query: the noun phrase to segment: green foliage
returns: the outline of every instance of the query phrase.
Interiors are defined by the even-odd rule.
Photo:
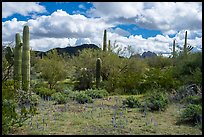
[[[89,89],[85,91],[85,95],[86,94],[93,99],[98,98],[102,98],[108,96],[108,92],[104,89],[94,89],[96,90],[92,89]]]
[[[2,134],[4,135],[9,133],[12,127],[15,123],[17,121],[18,117],[17,113],[15,109],[17,105],[15,101],[11,100],[3,99],[2,102]]]
[[[194,83],[201,84],[202,79],[201,74],[202,76],[202,53],[200,52],[196,52],[198,53],[193,53],[189,54],[186,58],[178,57],[175,62],[175,68],[174,66],[173,76],[175,77],[182,82],[183,85],[192,84]]]
[[[202,106],[200,105],[193,104],[189,104],[187,107],[182,110],[178,118],[178,121],[181,122],[189,122],[194,124],[201,123],[202,121],[202,117],[201,119],[202,115]]]
[[[81,104],[88,103],[92,103],[93,102],[92,98],[83,92],[78,92],[80,93],[76,94],[75,100],[79,103]]]
[[[58,81],[66,79],[67,75],[66,67],[65,63],[66,64],[63,58],[57,54],[57,51],[51,51],[47,56],[42,59],[39,60],[39,65],[37,67],[38,71],[41,72],[41,75],[44,80],[48,81],[48,85],[49,84],[52,90]]]
[[[55,92],[57,93],[52,94],[51,98],[58,104],[65,104],[67,102],[67,98],[66,98],[65,94],[59,92]]]
[[[202,105],[202,96],[197,95],[193,96],[191,95],[186,97],[180,101],[181,103],[190,104]]]
[[[93,84],[92,85],[93,77],[93,72],[92,74],[91,70],[89,70],[86,68],[82,68],[81,70],[80,68],[74,76],[76,83],[75,81],[74,88],[76,90],[83,90],[87,89],[92,88]]]
[[[47,96],[47,97],[52,95],[52,94],[56,92],[56,90],[55,89],[51,89],[43,87],[38,87],[40,88],[35,88],[34,92],[38,95],[40,95],[42,97]]]
[[[166,94],[162,92],[157,89],[157,90],[152,91],[150,95],[148,95],[148,96],[145,100],[147,107],[152,111],[160,111],[158,110],[164,111],[167,107],[169,103],[169,102],[168,98]]]
[[[149,66],[153,68],[163,68],[168,67],[172,65],[172,59],[171,58],[167,58],[162,56],[154,56],[156,57],[146,58],[145,61],[147,62],[148,66]]]
[[[5,57],[8,62],[8,63],[12,65],[14,62],[14,56],[13,49],[9,46],[7,46],[5,50],[6,51],[5,56]]]
[[[180,86],[180,82],[175,78],[173,76],[173,68],[171,67],[170,67],[163,69],[155,68],[151,68],[147,70],[143,76],[142,81],[141,79],[139,89],[141,92],[145,92],[150,89],[161,88],[163,88],[167,90],[167,91],[171,91],[171,89],[176,89]]]
[[[141,102],[135,97],[133,96],[131,96],[129,97],[124,100],[123,101],[123,105],[124,105],[131,108],[137,108],[141,106]]]

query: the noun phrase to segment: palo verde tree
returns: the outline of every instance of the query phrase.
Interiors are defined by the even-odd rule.
[[[59,55],[58,54],[56,50],[51,50],[53,51],[48,52],[46,56],[45,56],[41,59],[39,59],[38,64],[37,66],[36,64],[37,70],[41,73],[41,77],[48,82],[50,90],[51,89],[53,89],[59,80],[60,81],[66,79],[67,75],[66,67],[66,63],[63,58]]]

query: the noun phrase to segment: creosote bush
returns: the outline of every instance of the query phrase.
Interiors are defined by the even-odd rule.
[[[169,103],[169,101],[167,95],[165,93],[158,90],[153,91],[151,94],[148,95],[148,96],[145,100],[147,106],[150,110],[151,111],[161,111],[159,110],[164,111],[166,109]]]
[[[67,102],[67,98],[66,98],[65,94],[58,92],[51,95],[53,96],[51,96],[52,100],[53,100],[58,104],[65,104]]]
[[[86,94],[92,98],[93,99],[98,98],[102,98],[108,96],[108,92],[104,89],[98,89],[100,90],[96,89],[89,89],[85,91],[85,95]]]
[[[123,101],[123,105],[124,105],[131,108],[137,108],[141,106],[141,102],[135,97],[133,96],[131,96],[127,98]]]
[[[200,105],[193,104],[189,104],[188,106],[181,111],[179,116],[178,119],[179,122],[188,122],[194,124],[198,124],[202,122],[202,106]]]
[[[75,100],[79,103],[81,104],[88,103],[92,103],[93,101],[93,99],[89,96],[83,92],[79,92],[81,93],[76,94]]]

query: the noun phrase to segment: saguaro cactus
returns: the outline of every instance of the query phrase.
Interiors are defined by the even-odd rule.
[[[183,50],[184,56],[187,56],[187,31],[185,32],[185,36],[184,49]]]
[[[108,51],[111,51],[111,44],[109,43],[111,43],[109,39],[108,44]]]
[[[29,32],[29,28],[28,26],[24,26],[23,33],[23,44],[22,59],[22,89],[26,91],[29,91],[30,85],[30,55],[29,42],[30,36]]]
[[[97,58],[96,65],[96,88],[99,88],[99,86],[101,79],[101,72],[102,62],[100,58]]]
[[[15,89],[19,89],[20,88],[21,78],[22,77],[21,72],[22,55],[22,45],[20,35],[19,33],[16,33],[16,43],[14,51],[14,83],[15,83],[14,85]]]
[[[173,53],[173,57],[174,59],[176,55],[175,46],[175,40],[174,38],[173,45],[173,51],[172,55]]]
[[[103,51],[107,51],[107,39],[106,30],[104,30],[103,45]]]

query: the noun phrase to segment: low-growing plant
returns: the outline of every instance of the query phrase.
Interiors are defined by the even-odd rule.
[[[133,96],[131,96],[129,97],[124,100],[123,101],[123,105],[124,105],[131,108],[137,108],[141,106],[141,102],[135,97]]]
[[[65,104],[67,102],[67,98],[66,98],[65,94],[58,92],[51,95],[53,96],[51,96],[52,100],[53,100],[58,104]]]
[[[198,104],[202,105],[202,96],[196,95],[194,96],[188,96],[183,99],[180,101],[182,103],[189,104],[193,104],[200,105]]]
[[[108,92],[104,89],[98,89],[100,90],[96,89],[89,89],[85,91],[85,95],[86,94],[92,98],[93,99],[98,98],[102,98],[106,96],[108,96]]]
[[[79,103],[81,104],[88,103],[92,103],[93,101],[93,99],[89,96],[83,92],[79,92],[81,93],[76,94],[75,100]]]
[[[200,105],[193,104],[189,104],[187,107],[182,110],[181,111],[179,116],[178,119],[179,122],[187,122],[195,124],[201,123],[202,121],[202,106]]]
[[[152,111],[160,111],[158,110],[164,111],[167,107],[169,103],[169,101],[167,95],[163,92],[156,90],[152,92],[145,100],[146,103],[148,108]]]
[[[46,87],[39,87],[41,88],[36,88],[34,92],[38,95],[42,96],[41,97],[45,96],[43,97],[47,96],[47,97],[52,95],[52,94],[56,92],[54,89],[44,88]]]

